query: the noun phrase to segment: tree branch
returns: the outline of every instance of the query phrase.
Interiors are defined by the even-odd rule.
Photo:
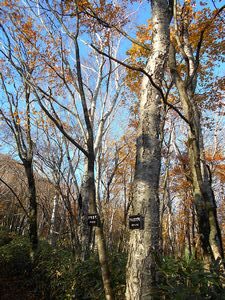
[[[90,7],[87,8],[91,11],[90,12],[85,8],[83,7],[84,10],[87,15],[95,19],[103,26],[107,28],[112,28],[119,32],[121,34],[133,43],[143,48],[148,51],[152,51],[150,50],[152,49],[145,44],[140,42],[136,39],[133,38],[124,31],[116,26],[117,25],[110,24],[97,15]]]
[[[21,201],[20,200],[18,196],[10,186],[1,178],[0,179],[0,180],[12,193],[16,198],[24,212],[27,217],[29,217],[28,213],[25,208]]]
[[[151,75],[146,72],[143,68],[132,65],[127,64],[119,60],[104,52],[99,49],[92,44],[91,43],[91,47],[99,53],[118,63],[123,66],[131,70],[140,72],[148,77],[148,78],[152,85],[160,94],[164,103],[165,104],[175,111],[176,111],[179,116],[188,124],[189,124],[189,122],[181,112],[172,104],[168,102],[162,90],[153,80]]]
[[[215,14],[210,21],[202,30],[200,34],[199,40],[197,45],[195,59],[195,69],[187,84],[187,88],[192,82],[192,81],[196,74],[198,70],[199,64],[200,53],[203,41],[204,35],[206,31],[211,25],[212,23],[221,12],[225,9],[225,5],[223,5]]]

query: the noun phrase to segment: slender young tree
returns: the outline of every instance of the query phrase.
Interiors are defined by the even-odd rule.
[[[2,86],[5,96],[7,100],[7,105],[5,105],[0,109],[0,113],[3,119],[11,131],[12,134],[16,143],[19,158],[20,158],[23,164],[27,180],[28,190],[29,211],[28,213],[29,229],[29,233],[31,245],[31,256],[33,256],[33,252],[37,250],[38,244],[37,221],[37,209],[36,188],[34,176],[33,161],[33,153],[34,143],[32,139],[31,126],[31,107],[30,103],[31,99],[31,90],[28,84],[20,78],[22,82],[21,87],[18,87],[15,82],[13,92],[7,85],[4,75],[0,73]],[[23,107],[21,99],[25,100],[24,101],[24,111],[20,111]]]
[[[178,21],[177,12],[177,5],[175,0],[174,7],[175,29],[175,37],[178,51],[171,43],[170,56],[170,67],[179,95],[184,114],[188,122],[189,131],[188,136],[188,149],[189,163],[191,172],[194,202],[198,220],[198,225],[205,264],[209,264],[211,260],[223,259],[224,255],[220,228],[218,223],[216,202],[212,187],[211,176],[205,160],[203,135],[201,121],[201,115],[198,104],[196,100],[196,92],[199,73],[200,57],[202,45],[204,40],[204,36],[218,15],[224,7],[216,11],[212,17],[208,19],[200,33],[197,45],[194,49],[190,41],[190,26],[192,18],[190,14],[189,5],[189,1],[184,1],[183,12]],[[176,59],[176,51],[180,54],[185,62],[186,68],[185,77],[182,77],[177,69],[178,63]],[[182,30],[178,30],[178,26],[182,26]]]
[[[1,51],[2,55],[21,76],[30,87],[35,95],[35,99],[47,116],[61,132],[84,156],[85,173],[82,188],[82,208],[87,222],[87,213],[99,214],[96,202],[95,177],[95,157],[109,121],[109,116],[113,114],[121,88],[120,83],[120,78],[116,78],[116,89],[113,91],[109,89],[112,74],[117,73],[118,66],[110,64],[109,68],[102,68],[106,65],[103,58],[99,56],[97,73],[95,66],[85,66],[85,61],[81,54],[81,46],[82,38],[83,23],[79,0],[72,3],[71,10],[67,11],[67,5],[60,1],[56,3],[37,1],[36,9],[31,5],[21,6],[19,12],[16,7],[14,12],[8,12],[7,22],[1,26],[5,47]],[[102,226],[96,228],[96,239],[104,286],[107,300],[113,298],[109,275],[106,250]],[[20,51],[16,52],[12,45],[17,45],[16,49],[24,48],[24,41],[29,44],[36,56],[34,67],[39,76],[36,78],[30,74],[25,73],[21,67],[23,61],[20,55]],[[89,87],[88,83],[89,73],[87,77],[85,69],[92,70],[97,76],[92,76]],[[103,103],[99,123],[96,123],[97,115],[97,108],[101,107],[98,102]],[[69,116],[70,124],[65,123],[65,115]],[[19,14],[19,23],[13,16]],[[99,41],[99,36],[96,32],[95,38]],[[70,126],[77,130],[67,130]],[[62,30],[55,30],[58,25]],[[101,47],[109,47],[103,43]],[[61,100],[66,97],[65,103]],[[71,47],[67,49],[68,42]],[[11,28],[17,28],[14,32]],[[43,30],[41,35],[40,28]],[[44,71],[41,66],[45,67]]]

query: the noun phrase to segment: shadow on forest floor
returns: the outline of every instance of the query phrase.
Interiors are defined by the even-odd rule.
[[[33,286],[29,284],[27,278],[25,278],[21,276],[17,276],[13,277],[0,277],[0,300],[40,300],[40,297],[35,296],[35,291]]]

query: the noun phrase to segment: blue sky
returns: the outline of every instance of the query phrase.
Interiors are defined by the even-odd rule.
[[[147,20],[150,18],[151,12],[150,3],[147,1],[143,1],[143,3],[136,3],[132,5],[131,10],[134,11],[138,10],[137,11],[135,15],[136,16],[132,22],[128,27],[127,32],[133,36],[135,38],[136,26],[140,25],[147,24]],[[119,136],[121,131],[123,131],[121,127],[120,122],[124,123],[128,117],[128,112],[124,111],[123,115],[120,115],[120,117],[119,121],[114,125],[113,130],[115,131],[115,135]],[[131,44],[126,38],[124,38],[122,44],[120,55],[125,58],[126,52],[129,48],[130,48]],[[220,67],[215,70],[216,74],[219,75],[224,72],[224,64],[221,64]],[[212,9],[214,8],[212,0],[208,1],[207,2],[209,7]],[[200,1],[197,1],[196,5],[196,9],[200,9],[200,4],[199,6]],[[80,43],[81,47],[81,48],[85,53],[85,46],[82,46],[82,43]],[[220,7],[222,4],[218,1],[214,2]],[[133,19],[134,15],[132,15]]]

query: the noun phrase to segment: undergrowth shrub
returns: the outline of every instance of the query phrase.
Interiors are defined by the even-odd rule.
[[[8,233],[0,231],[0,276],[24,276],[25,283],[34,288],[38,299],[55,300],[105,300],[100,268],[97,255],[92,253],[89,259],[84,262],[75,260],[70,250],[59,248],[53,248],[45,241],[40,241],[39,248],[32,264],[29,253],[30,247],[29,238],[18,236],[12,233]],[[160,283],[154,293],[155,299],[177,300],[206,299],[225,299],[225,278],[218,262],[213,263],[209,272],[204,270],[202,262],[192,257],[187,256],[179,259],[168,257],[164,257],[158,260]],[[124,300],[125,284],[126,254],[110,251],[112,252],[108,255],[111,274],[112,285],[116,300]]]
[[[71,254],[71,252],[66,250],[58,249],[53,250],[47,243],[42,243],[42,244],[35,260],[34,274],[39,293],[40,294],[47,299],[55,299],[59,300],[67,299],[88,300],[86,299],[99,300],[105,300],[100,268],[97,255],[93,253],[87,261],[75,261]],[[112,283],[116,298],[117,300],[122,300],[123,298],[125,287],[125,270],[126,260],[124,255],[120,254],[111,254],[109,258],[111,270],[112,270]]]
[[[12,241],[15,237],[16,236],[15,233],[6,231],[7,230],[3,230],[1,227],[0,230],[0,247],[5,245]]]
[[[109,263],[111,272],[111,276],[112,286],[114,293],[116,299],[121,300],[125,299],[124,296],[125,292],[126,276],[126,271],[127,255],[124,253],[112,252],[109,257]]]
[[[74,279],[72,275],[73,271],[73,261],[71,253],[67,251],[59,249],[54,249],[46,242],[41,242],[40,246],[35,258],[35,262],[33,268],[33,278],[35,281],[39,294],[40,294],[47,299],[72,299],[74,282]]]
[[[60,248],[53,249],[46,241],[40,241],[38,250],[35,255],[33,264],[30,258],[30,245],[28,237],[22,237],[12,233],[4,232],[0,232],[0,276],[5,277],[24,276],[24,284],[34,287],[36,295],[41,299],[61,300],[80,299],[105,300],[100,268],[97,255],[92,253],[89,259],[85,261],[76,261],[72,255],[71,251]],[[112,272],[112,283],[114,292],[117,300],[122,300],[125,289],[125,273],[126,255],[112,252],[109,257],[110,268]]]
[[[202,261],[197,260],[193,257],[187,256],[183,258],[177,259],[169,257],[165,257],[161,260],[160,267],[160,271],[161,283],[158,288],[159,288],[158,293],[162,299],[180,300],[193,299],[225,299],[225,291],[223,287],[225,283],[224,273],[221,271],[219,262],[214,262],[211,266],[211,268],[208,272],[204,269]]]
[[[13,239],[11,235],[10,234],[8,240],[5,235],[4,239],[1,240],[0,253],[0,275],[3,276],[10,276],[23,275],[27,274],[30,270],[31,266],[31,263],[29,255],[29,250],[30,248],[28,239],[19,237],[15,235]]]

